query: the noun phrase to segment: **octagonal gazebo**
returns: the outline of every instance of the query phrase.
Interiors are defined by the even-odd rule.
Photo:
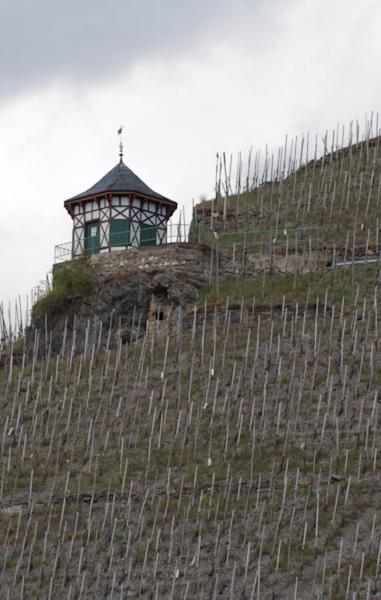
[[[72,255],[76,256],[87,253],[109,252],[113,250],[120,250],[129,246],[134,247],[165,244],[167,240],[167,222],[177,208],[177,203],[154,191],[139,178],[123,161],[123,155],[121,151],[119,163],[89,189],[65,201],[64,205],[73,220],[72,249]]]

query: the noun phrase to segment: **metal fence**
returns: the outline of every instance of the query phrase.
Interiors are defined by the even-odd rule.
[[[45,296],[52,290],[53,284],[53,280],[52,271],[47,273],[47,274],[44,280],[41,280],[31,291],[31,307],[41,298]]]
[[[55,246],[54,249],[54,261],[55,265],[57,263],[64,262],[71,259],[72,257],[72,242],[67,242]]]
[[[230,247],[234,245],[249,248],[255,246],[269,247],[292,246],[299,247],[305,245],[312,244],[315,246],[320,246],[326,242],[328,238],[326,230],[321,227],[311,227],[291,228],[280,230],[269,229],[267,230],[256,229],[246,230],[229,230],[227,231],[213,230],[202,225],[192,225],[189,234],[189,242],[212,244],[219,248]]]
[[[141,229],[140,234],[140,242],[139,247],[153,246],[166,244],[179,243],[187,243],[189,239],[189,233],[192,226],[188,224],[180,223],[178,224],[168,223],[165,241],[158,244],[158,233],[156,227]],[[59,263],[64,262],[73,258],[73,246],[72,242],[66,242],[61,244],[56,245],[54,249],[54,263]],[[113,248],[126,248],[131,245],[129,242],[131,234],[130,230],[124,230],[111,235],[107,247]],[[100,248],[100,239],[99,232],[96,236],[88,237],[83,239],[84,254],[90,254],[97,253]]]
[[[221,249],[242,246],[248,249],[254,247],[261,248],[261,252],[273,252],[285,247],[301,249],[305,247],[321,248],[327,240],[326,230],[322,227],[312,227],[292,228],[281,230],[262,230],[258,229],[242,230],[216,231],[201,224],[176,224],[170,223],[167,228],[165,242],[161,242],[160,245],[178,243],[194,243],[212,245]],[[55,245],[54,258],[55,263],[63,262],[69,260],[73,257],[72,242]],[[128,248],[130,238],[130,230],[125,230],[111,236],[108,247],[113,248]],[[158,237],[156,227],[141,230],[139,247],[156,246]],[[99,234],[98,236],[85,238],[83,242],[85,254],[97,253],[100,249]]]

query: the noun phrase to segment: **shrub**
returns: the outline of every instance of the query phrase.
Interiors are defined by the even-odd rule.
[[[78,260],[78,259],[60,267],[54,274],[53,288],[47,295],[39,299],[32,308],[32,318],[40,317],[44,315],[51,316],[61,312],[74,297],[87,297],[91,292],[93,287],[94,275],[93,270],[86,259]]]

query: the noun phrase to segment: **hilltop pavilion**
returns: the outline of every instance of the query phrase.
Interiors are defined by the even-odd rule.
[[[72,255],[77,256],[85,253],[90,254],[123,249],[130,246],[135,247],[165,244],[167,240],[167,222],[177,208],[177,203],[155,192],[138,177],[123,161],[123,148],[121,144],[119,163],[89,189],[65,201],[64,205],[73,220]]]

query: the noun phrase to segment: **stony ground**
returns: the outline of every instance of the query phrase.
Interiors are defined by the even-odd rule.
[[[91,322],[80,344],[71,332],[62,335],[60,352],[54,355],[46,332],[30,333],[24,348],[18,341],[12,351],[2,349],[0,376],[1,427],[0,536],[0,591],[3,598],[299,598],[380,598],[381,539],[380,422],[380,365],[379,268],[375,265],[300,275],[263,275],[235,279],[205,288],[196,308],[177,313],[176,320],[158,321],[156,332],[124,342],[115,332],[100,337],[98,321]]]
[[[35,306],[34,325],[24,338],[0,349],[0,599],[158,598],[337,599],[381,598],[380,435],[380,263],[336,267],[336,262],[379,253],[381,177],[380,137],[337,150],[287,174],[273,173],[272,180],[195,208],[194,245],[145,250],[126,261],[126,252],[101,264],[61,270],[52,293]]]

